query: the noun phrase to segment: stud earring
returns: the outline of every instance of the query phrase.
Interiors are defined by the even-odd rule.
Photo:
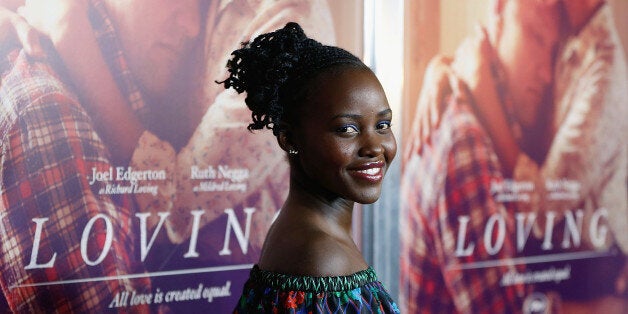
[[[288,150],[288,153],[291,155],[297,155],[298,153],[298,151],[294,149],[292,149],[292,148]]]

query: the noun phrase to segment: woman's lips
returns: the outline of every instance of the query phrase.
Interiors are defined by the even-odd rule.
[[[351,173],[354,177],[375,183],[380,181],[383,179],[384,171],[383,172],[384,162],[373,162],[375,163],[370,163],[362,165],[358,167],[351,169]]]

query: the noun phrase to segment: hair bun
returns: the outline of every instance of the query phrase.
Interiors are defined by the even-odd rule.
[[[243,43],[241,48],[232,52],[232,57],[227,64],[229,75],[227,79],[219,83],[224,84],[225,88],[234,88],[238,93],[247,92],[245,101],[248,107],[252,112],[252,123],[248,126],[249,130],[267,128],[272,129],[277,136],[278,130],[274,127],[282,118],[285,110],[286,100],[282,92],[295,94],[294,83],[326,66],[339,62],[363,64],[359,59],[343,49],[337,47],[325,46],[315,40],[307,37],[300,25],[290,21],[281,29],[257,36],[253,41]]]

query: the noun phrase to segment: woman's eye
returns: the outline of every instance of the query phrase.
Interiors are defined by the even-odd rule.
[[[357,127],[352,125],[345,125],[347,126],[343,126],[337,129],[337,132],[342,133],[357,133],[359,132]]]
[[[386,130],[391,128],[391,122],[389,121],[384,121],[379,123],[378,122],[377,129],[382,130]]]

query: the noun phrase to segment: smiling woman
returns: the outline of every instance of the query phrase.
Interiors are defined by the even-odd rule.
[[[288,309],[315,313],[321,310],[352,309],[358,312],[375,312],[398,313],[397,307],[365,261],[351,236],[352,212],[355,203],[374,203],[380,196],[383,178],[396,153],[396,143],[391,127],[392,113],[381,85],[373,72],[356,57],[341,48],[323,45],[305,35],[297,23],[288,23],[284,28],[258,37],[232,53],[233,57],[228,64],[230,75],[223,83],[226,87],[247,93],[246,104],[252,112],[253,121],[249,126],[250,130],[271,129],[282,149],[287,152],[290,166],[290,187],[288,197],[266,238],[259,262],[252,270],[235,313],[284,311]]]
[[[322,73],[312,82],[313,92],[308,100],[310,105],[303,105],[300,109],[298,127],[294,128],[292,139],[285,138],[301,153],[295,165],[301,180],[307,180],[312,184],[331,193],[330,197],[340,197],[364,204],[373,203],[379,198],[383,176],[394,156],[396,149],[395,140],[390,128],[392,116],[386,98],[376,77],[368,69],[343,66]]]

